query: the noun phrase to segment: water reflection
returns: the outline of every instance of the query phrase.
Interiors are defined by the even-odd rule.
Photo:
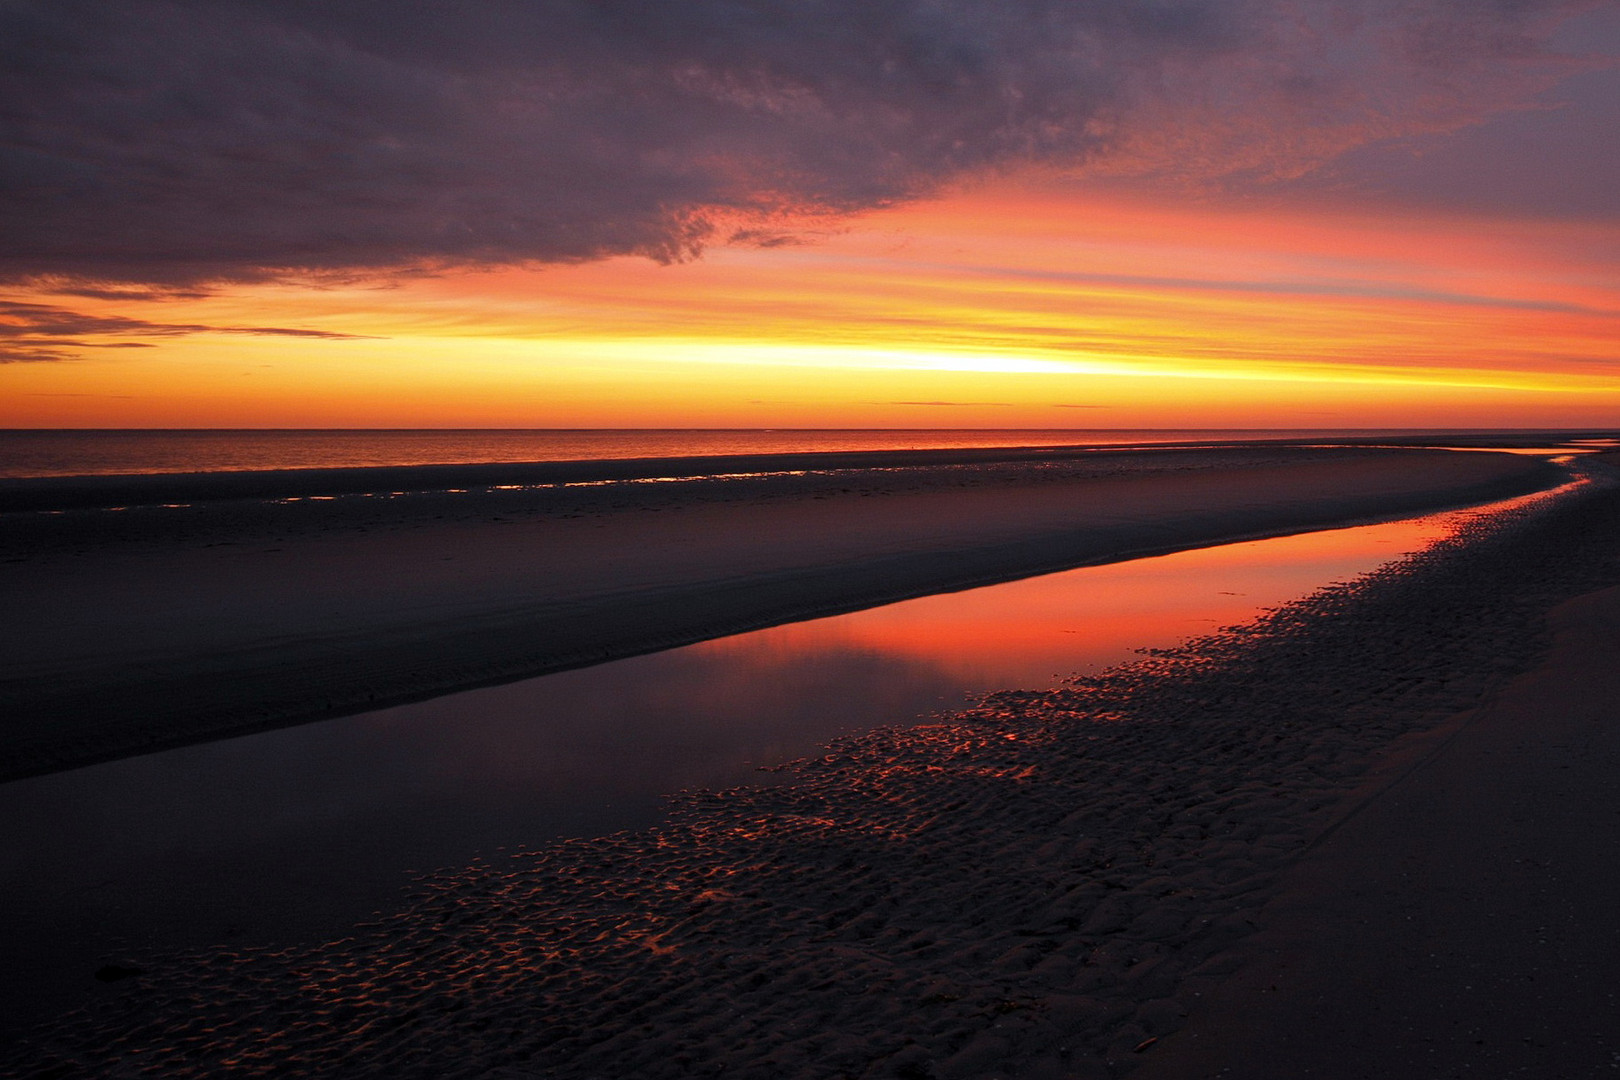
[[[1248,621],[1260,610],[1308,593],[1329,582],[1353,577],[1402,553],[1419,549],[1445,532],[1443,516],[1212,547],[1111,565],[1085,568],[968,591],[927,597],[840,617],[790,625],[692,647],[743,666],[767,651],[804,656],[834,647],[927,664],[964,691],[1046,686],[1071,674],[1092,672],[1131,659],[1139,648],[1166,646],[1222,626]]]
[[[396,898],[409,870],[467,863],[479,852],[643,826],[657,820],[662,794],[691,786],[724,786],[764,779],[756,769],[810,752],[837,734],[917,720],[984,690],[1039,685],[1127,660],[1138,648],[1169,645],[1360,572],[1441,535],[1444,519],[1431,518],[1210,548],[915,600],[348,718],[95,766],[0,786],[1,925],[11,965],[0,1007],[15,1022],[91,984],[88,975],[109,955],[136,950],[331,936]]]

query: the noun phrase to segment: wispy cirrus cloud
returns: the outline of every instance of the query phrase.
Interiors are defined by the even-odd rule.
[[[0,12],[0,279],[58,277],[98,291],[441,265],[579,261],[626,253],[678,261],[719,237],[766,245],[790,242],[796,225],[890,205],[986,170],[1028,165],[1205,176],[1292,176],[1353,146],[1466,124],[1519,101],[1565,69],[1543,46],[1553,26],[1589,0],[875,0],[495,0],[475,5],[325,0],[129,0],[19,0]]]
[[[328,339],[354,339],[361,336],[313,329],[261,326],[218,326],[189,323],[163,323],[121,316],[85,314],[52,305],[0,300],[0,363],[48,362],[77,359],[84,349],[131,349],[152,347],[152,342],[130,339],[169,338],[199,334],[230,334]]]

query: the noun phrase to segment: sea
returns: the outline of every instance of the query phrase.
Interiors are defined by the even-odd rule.
[[[1395,430],[1253,429],[387,429],[0,429],[0,478],[215,472],[312,468],[601,460],[779,453],[1043,446],[1096,446],[1393,435]]]

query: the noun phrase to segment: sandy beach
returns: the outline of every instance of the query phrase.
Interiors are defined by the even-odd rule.
[[[1488,1001],[1460,1013],[1509,1040],[1534,1038],[1561,1003],[1578,1000],[1592,1039],[1543,1042],[1540,1058],[1480,1058],[1481,1069],[1533,1059],[1541,1075],[1587,1075],[1611,1050],[1597,1025],[1611,1003],[1591,981],[1606,961],[1564,965],[1538,950],[1549,905],[1572,912],[1552,950],[1573,955],[1595,933],[1609,868],[1563,877],[1585,844],[1570,831],[1616,810],[1594,670],[1605,666],[1614,592],[1568,602],[1619,584],[1620,486],[1603,479],[1478,520],[1455,539],[1358,582],[1330,588],[1253,623],[1055,690],[1006,691],[937,726],[873,731],[788,768],[784,786],[680,795],[668,825],[643,833],[572,842],[425,880],[411,907],[336,942],[279,950],[127,958],[143,973],[109,984],[103,1001],[23,1041],[4,1058],[9,1075],[100,1075],[151,1068],[166,1075],[474,1076],[1059,1077],[1250,1075],[1257,1044],[1291,1047],[1277,1060],[1331,1068],[1330,1040],[1304,1056],[1325,1024],[1377,1038],[1379,1014],[1401,1015],[1381,989],[1400,973],[1423,970],[1422,996],[1450,1003],[1477,987]],[[1465,940],[1483,926],[1522,946],[1454,951],[1400,925],[1406,913],[1494,892],[1497,849],[1475,841],[1508,826],[1524,897],[1541,888],[1542,908],[1507,900],[1456,931]],[[1427,1047],[1394,1041],[1359,1075],[1438,1076]],[[1258,1011],[1244,994],[1277,963],[1314,993],[1279,995],[1288,1008]],[[1530,958],[1544,1009],[1521,1016],[1510,988]],[[1434,788],[1468,793],[1433,830],[1427,829]],[[1453,838],[1427,885],[1398,877]],[[1499,801],[1476,794],[1513,772],[1522,793]],[[1355,978],[1335,979],[1333,957],[1356,954]],[[1549,711],[1560,716],[1551,748],[1538,735]],[[1386,835],[1403,836],[1413,855],[1389,855]],[[1331,883],[1362,879],[1361,902]],[[1353,987],[1349,999],[1323,997],[1339,981]],[[1539,798],[1555,780],[1567,798]]]
[[[1391,753],[1339,818],[1281,878],[1277,896],[1254,915],[1258,931],[1222,960],[1237,972],[1193,1005],[1187,1028],[1157,1050],[1139,1076],[1156,1080],[1228,1076],[1252,1078],[1438,1076],[1600,1076],[1620,1068],[1620,1003],[1612,980],[1620,965],[1620,929],[1613,910],[1620,882],[1620,729],[1614,711],[1620,684],[1613,660],[1620,638],[1620,588],[1611,587],[1568,601],[1549,613],[1552,647],[1541,662],[1471,710]]]
[[[318,477],[149,478],[151,499],[200,498],[196,503],[88,509],[79,505],[88,490],[124,498],[142,485],[117,479],[25,485],[32,506],[61,505],[0,515],[0,586],[7,596],[0,678],[2,779],[207,739],[350,713],[816,615],[1078,565],[1474,503],[1545,488],[1562,473],[1538,457],[1402,448],[1261,446],[1099,453],[961,451],[728,459],[719,477],[716,462],[565,463],[545,487],[520,466],[380,470],[317,470]],[[461,489],[396,491],[395,484],[442,484],[450,469]]]

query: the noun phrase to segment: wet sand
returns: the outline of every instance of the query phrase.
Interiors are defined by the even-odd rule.
[[[343,495],[313,497],[305,476],[297,503],[231,497],[184,506],[0,514],[0,592],[6,595],[0,668],[0,779],[395,704],[870,604],[1097,562],[1479,502],[1549,486],[1558,468],[1533,457],[1413,449],[1239,447],[1116,453],[910,452],[783,471],[779,459],[731,460],[730,472],[764,474],[654,482],[670,463],[607,463],[649,482],[574,480],[576,486],[524,487],[456,465],[456,481],[491,485],[463,491],[356,494],[358,470],[343,470]],[[409,474],[387,469],[385,488]]]
[[[1457,539],[1353,584],[1331,588],[1254,623],[1056,690],[1006,691],[941,725],[859,735],[789,769],[784,786],[678,796],[666,827],[563,845],[428,880],[411,908],[339,942],[284,950],[125,959],[143,973],[108,984],[105,999],[1,1058],[14,1074],[99,1075],[149,1068],[167,1075],[490,1076],[1103,1077],[1174,1066],[1170,1053],[1266,950],[1273,914],[1298,889],[1295,873],[1379,814],[1369,799],[1454,732],[1506,731],[1451,775],[1460,791],[1523,766],[1523,798],[1467,800],[1459,836],[1518,832],[1517,852],[1533,851],[1546,823],[1571,827],[1620,808],[1600,762],[1583,768],[1580,797],[1545,812],[1546,778],[1576,759],[1537,740],[1545,687],[1584,685],[1613,655],[1603,646],[1548,653],[1547,611],[1555,609],[1566,642],[1593,642],[1591,610],[1611,611],[1612,594],[1560,609],[1569,599],[1620,585],[1620,487],[1607,480],[1481,521]],[[1312,957],[1319,941],[1366,942],[1394,965],[1424,966],[1393,922],[1415,907],[1443,903],[1448,882],[1490,891],[1490,868],[1465,850],[1442,881],[1403,883],[1376,843],[1346,865],[1406,897],[1363,931],[1327,926],[1289,940],[1288,953]],[[1553,869],[1523,876],[1592,913],[1604,877],[1558,873],[1581,846],[1564,835],[1542,848]],[[1518,946],[1475,957],[1498,992],[1526,958]],[[1587,1058],[1565,1044],[1537,1060],[1540,1075],[1586,1075]],[[1504,935],[1528,944],[1538,910],[1498,908]],[[1430,1060],[1391,1051],[1380,1074],[1436,1076]],[[1395,833],[1422,827],[1424,815],[1395,803]],[[1270,1049],[1239,1038],[1237,1067]],[[1376,995],[1350,1004],[1365,1016],[1379,1008]],[[1603,994],[1577,978],[1558,993],[1588,992]]]

